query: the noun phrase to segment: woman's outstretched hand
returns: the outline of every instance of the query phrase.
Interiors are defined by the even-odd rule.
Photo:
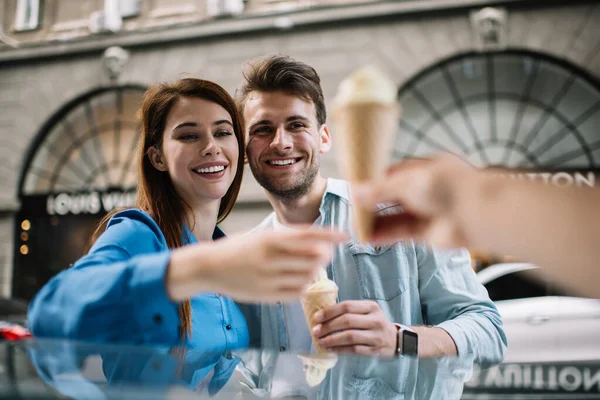
[[[226,238],[213,242],[183,247],[173,252],[166,280],[168,293],[173,300],[182,300],[204,291],[221,293],[240,301],[253,302],[273,302],[298,298],[306,286],[316,276],[318,269],[327,265],[331,260],[333,253],[333,246],[347,239],[347,234],[313,227],[288,231],[261,231],[247,235]]]

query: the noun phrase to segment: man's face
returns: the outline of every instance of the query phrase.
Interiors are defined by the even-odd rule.
[[[320,163],[320,154],[329,151],[331,144],[330,134],[325,124],[320,127],[317,121],[314,104],[295,96],[281,92],[251,92],[248,96],[244,109],[244,116],[246,124],[248,161],[254,176],[261,186],[274,195],[283,199],[295,199],[307,194],[319,173]]]

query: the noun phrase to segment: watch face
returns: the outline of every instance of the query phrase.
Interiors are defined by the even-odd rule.
[[[414,332],[406,331],[406,329],[403,333],[402,349],[402,353],[406,355],[418,355],[418,335]]]

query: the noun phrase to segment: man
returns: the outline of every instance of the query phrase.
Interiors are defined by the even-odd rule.
[[[380,248],[353,240],[335,250],[333,263],[327,267],[328,274],[339,286],[339,303],[323,311],[312,334],[319,343],[333,352],[390,356],[398,353],[399,337],[416,345],[414,336],[418,336],[418,349],[399,349],[400,354],[418,351],[419,357],[438,357],[448,355],[472,355],[482,364],[499,363],[502,359],[507,345],[499,314],[470,267],[470,256],[465,250],[437,252],[409,240]],[[296,224],[316,224],[350,232],[354,238],[350,219],[352,206],[348,182],[324,178],[320,172],[320,155],[328,152],[333,144],[326,120],[326,111],[319,76],[312,67],[286,56],[271,56],[250,62],[241,87],[238,91],[238,101],[246,122],[248,162],[257,181],[265,190],[274,211],[257,229],[293,229]],[[310,351],[311,338],[299,302],[260,307],[261,346],[303,352]],[[401,385],[392,367],[387,380]]]

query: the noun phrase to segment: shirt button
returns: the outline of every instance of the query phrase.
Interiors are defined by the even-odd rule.
[[[227,325],[226,328],[227,330],[231,330],[232,326],[231,328],[231,325]]]
[[[281,346],[280,349],[281,352],[285,351],[287,349],[283,346]]]
[[[155,314],[153,317],[153,321],[157,324],[161,324],[162,322],[162,316],[159,314]]]

